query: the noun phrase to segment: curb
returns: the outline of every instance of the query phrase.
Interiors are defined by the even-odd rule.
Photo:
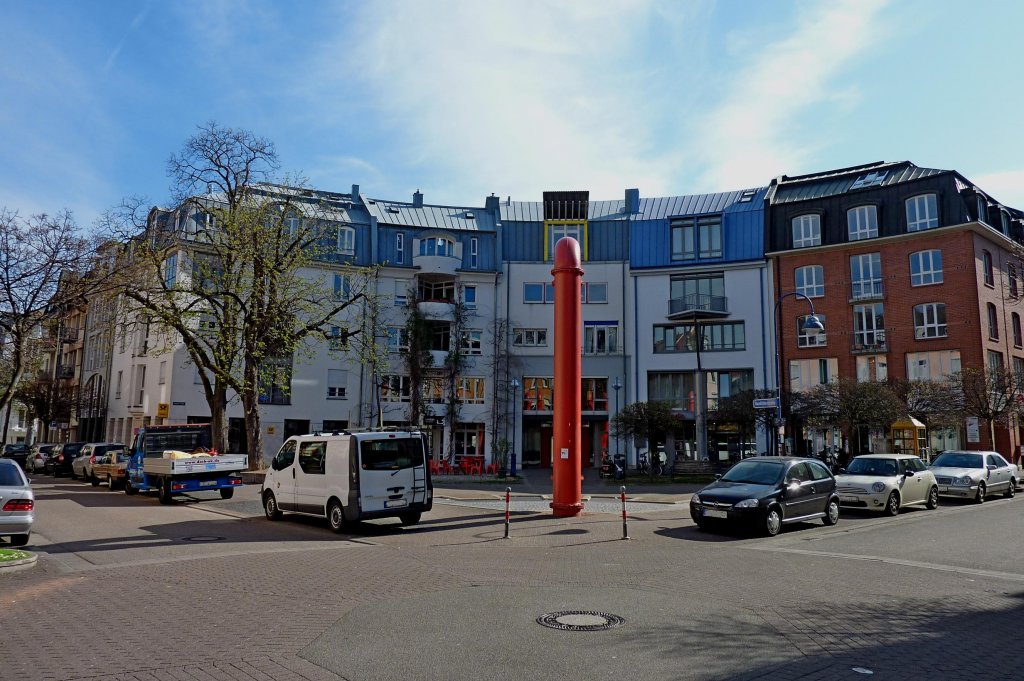
[[[7,561],[0,563],[0,574],[17,571],[30,568],[36,564],[38,560],[38,555],[30,552],[26,552],[30,555],[23,559],[11,561]]]

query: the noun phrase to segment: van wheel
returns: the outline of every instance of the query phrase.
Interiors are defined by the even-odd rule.
[[[328,504],[327,514],[331,530],[336,533],[342,532],[345,528],[345,520],[343,510],[341,505],[337,500],[333,500]]]
[[[264,495],[263,502],[264,511],[267,519],[274,521],[278,520],[283,516],[277,505],[276,499],[271,491],[267,491]]]
[[[409,513],[404,513],[399,516],[400,521],[403,526],[410,526],[418,524],[421,518],[421,512],[411,512]]]

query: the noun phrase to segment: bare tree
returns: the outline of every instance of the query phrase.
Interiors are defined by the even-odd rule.
[[[885,428],[904,414],[904,407],[897,396],[882,382],[861,382],[846,378],[841,378],[833,382],[818,386],[799,397],[794,396],[793,411],[804,417],[811,426],[820,428],[839,427],[846,431],[856,443],[853,447],[855,454],[867,450],[861,433],[863,428]]]
[[[1011,371],[990,369],[966,368],[950,376],[950,384],[960,397],[963,416],[975,417],[985,422],[988,426],[991,446],[995,447],[995,423],[1009,424],[1010,420],[1021,413],[1021,405],[1018,399],[1024,387],[1024,378]]]

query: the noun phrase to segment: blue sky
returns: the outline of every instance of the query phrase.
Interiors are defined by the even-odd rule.
[[[142,195],[163,204],[169,195],[165,161],[203,121],[246,128],[275,141],[284,171],[302,174],[316,188],[345,192],[357,183],[368,196],[408,200],[420,188],[429,204],[480,205],[489,193],[536,201],[546,189],[589,189],[594,199],[620,198],[629,186],[649,197],[758,186],[783,173],[791,175],[880,160],[911,160],[922,166],[958,169],[999,200],[1024,209],[1024,137],[1021,133],[1024,3],[872,0],[809,2],[591,0],[548,2],[521,0],[311,2],[106,0],[102,2],[0,0],[0,150],[0,205],[26,214],[70,208],[84,226],[123,196]]]

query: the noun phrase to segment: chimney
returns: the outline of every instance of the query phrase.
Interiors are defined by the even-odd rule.
[[[486,197],[485,204],[485,210],[496,215],[498,214],[500,198],[496,196],[493,192],[490,196]]]
[[[638,188],[625,189],[625,209],[627,214],[634,214],[639,212],[640,200]]]
[[[358,201],[360,197],[359,194],[359,189],[360,189],[358,184],[353,184],[351,191],[352,201]]]
[[[423,195],[418,189],[413,195],[413,207],[418,208],[423,208]]]

